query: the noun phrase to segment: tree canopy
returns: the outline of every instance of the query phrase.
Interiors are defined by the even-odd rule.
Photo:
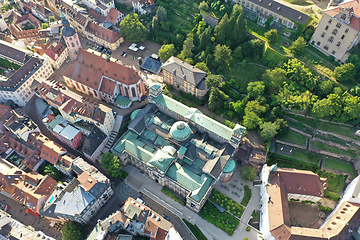
[[[175,55],[176,54],[176,50],[174,45],[172,44],[164,44],[159,50],[159,56],[163,62],[167,61],[170,57]]]
[[[334,77],[337,81],[342,82],[346,82],[353,78],[355,75],[355,67],[353,63],[349,63],[342,65],[335,68],[334,73]]]
[[[102,166],[106,171],[109,175],[115,178],[122,179],[124,176],[124,172],[122,171],[121,170],[122,167],[120,161],[118,157],[109,152],[102,154],[101,157],[100,161]]]
[[[224,45],[217,45],[215,49],[215,62],[218,64],[219,68],[220,71],[224,71],[228,69],[229,65],[232,60],[231,54],[231,50],[228,46]]]
[[[292,52],[294,54],[298,54],[302,53],[307,45],[305,39],[303,37],[299,37],[298,39],[293,42],[289,48],[290,52]]]
[[[220,85],[222,81],[222,77],[219,75],[208,74],[205,80],[206,85],[210,88],[211,87],[219,87],[219,85]]]
[[[260,125],[260,134],[262,138],[265,142],[271,141],[275,136],[277,133],[278,129],[278,125],[274,122],[275,123],[268,122],[264,122],[264,123]]]
[[[270,43],[276,43],[276,42],[278,38],[278,33],[277,29],[272,29],[270,30],[265,33],[265,37],[269,40]]]
[[[87,232],[85,227],[81,224],[77,222],[71,221],[67,223],[64,226],[61,231],[62,237],[63,240],[82,240],[86,239],[87,235]]]
[[[125,17],[120,23],[120,32],[126,40],[133,42],[141,42],[145,40],[146,40],[146,36],[147,32],[146,28],[140,21],[138,14],[134,13],[133,13],[125,16]]]
[[[240,174],[243,179],[247,181],[251,181],[251,182],[255,180],[256,174],[257,176],[255,168],[251,166],[247,166],[243,167],[240,171]]]

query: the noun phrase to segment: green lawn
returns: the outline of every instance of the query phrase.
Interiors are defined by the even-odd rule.
[[[198,227],[196,224],[192,224],[185,219],[183,219],[184,222],[195,236],[198,240],[207,240],[207,238],[206,237]]]
[[[230,198],[220,192],[214,189],[209,199],[211,201],[219,205],[225,209],[229,212],[238,217],[241,218],[242,215],[245,210],[245,208]],[[250,198],[251,196],[251,191],[250,193]]]
[[[286,113],[286,115],[305,124],[313,128],[316,128],[317,126],[317,122],[316,120],[301,116],[295,115],[296,114]]]
[[[351,157],[357,157],[357,154],[355,152],[351,151],[347,151],[331,146],[318,142],[314,141],[311,142],[311,147],[314,148],[319,149],[325,151],[326,151],[343,155]]]
[[[207,201],[201,211],[199,215],[204,219],[211,223],[215,226],[227,233],[230,236],[232,236],[238,226],[240,222],[238,219],[227,212],[226,211],[222,213],[215,207],[213,205],[211,202]]]
[[[301,160],[291,157],[278,154],[273,154],[273,155],[267,162],[268,165],[276,164],[279,166],[277,167],[289,168],[293,168],[303,170],[307,170],[315,172],[319,169],[319,164],[317,163],[318,164],[307,162],[305,162]]]
[[[167,188],[163,187],[161,191],[162,192],[173,199],[174,200],[184,206],[186,205],[185,201],[183,199],[179,197],[169,190]]]
[[[286,119],[290,127],[291,127],[295,128],[301,131],[310,135],[312,135],[314,130],[314,129],[308,127],[301,122],[297,122],[290,119]]]
[[[327,168],[342,171],[340,172],[350,173],[352,179],[356,177],[357,175],[357,173],[355,171],[352,163],[344,160],[333,158],[329,158],[331,157],[327,158],[326,158],[324,163],[324,167]]]
[[[246,185],[244,187],[244,197],[241,202],[242,205],[246,207],[248,204],[251,198],[252,194],[252,192],[250,188]]]
[[[319,128],[317,129],[321,130],[331,132],[351,138],[356,140],[360,140],[360,136],[357,136],[354,134],[355,130],[353,127],[338,125],[340,124],[336,124],[325,122],[319,122]]]
[[[294,131],[290,130],[289,131],[289,132],[277,139],[284,141],[296,144],[303,146],[306,146],[306,137],[303,135]]]
[[[345,187],[346,183],[347,175],[340,175],[329,172],[327,172],[324,170],[320,171],[319,171],[318,175],[321,177],[327,178],[328,183],[328,187],[327,190],[331,192],[338,193]]]
[[[240,64],[234,63],[231,67],[230,71],[229,72],[226,76],[227,79],[231,79],[235,80],[236,83],[235,90],[239,92],[240,93],[247,94],[247,87],[249,82],[260,81],[262,80],[262,75],[266,72],[266,68],[254,65],[248,64],[244,69]]]

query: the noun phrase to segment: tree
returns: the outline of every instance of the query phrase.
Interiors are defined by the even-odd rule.
[[[335,68],[333,75],[336,80],[340,82],[346,82],[353,78],[355,75],[355,68],[354,64],[350,63],[349,63],[342,65]]]
[[[259,117],[256,113],[252,112],[245,112],[245,115],[243,119],[243,124],[246,128],[250,130],[255,129],[258,127],[262,120]]]
[[[61,231],[62,237],[63,240],[81,240],[86,239],[87,235],[87,232],[85,227],[81,224],[77,222],[71,221],[67,223],[66,223],[62,229]]]
[[[263,78],[265,85],[268,89],[270,93],[278,93],[281,87],[286,80],[286,72],[284,69],[278,68],[272,69],[274,70],[267,69],[263,76]]]
[[[189,33],[186,38],[183,45],[183,49],[180,55],[181,55],[181,59],[191,58],[192,56],[192,50],[194,46],[194,42],[193,44],[194,38],[192,33]]]
[[[124,174],[122,170],[121,172],[121,165],[120,161],[118,157],[109,152],[102,154],[101,157],[100,161],[102,166],[111,177],[122,179]]]
[[[224,101],[228,99],[229,96],[227,95],[219,89],[212,87],[210,91],[208,106],[209,110],[215,112],[213,111],[218,111],[223,109],[224,105]]]
[[[247,23],[246,19],[243,16],[242,9],[241,7],[241,12],[235,19],[232,15],[232,19],[230,20],[232,29],[229,34],[230,34],[231,44],[232,47],[235,47],[247,41],[248,40]],[[233,19],[237,20],[234,23]],[[232,33],[237,33],[235,34]]]
[[[315,116],[321,118],[329,116],[333,117],[340,116],[342,111],[341,99],[339,95],[334,94],[330,94],[327,98],[322,99],[315,102],[312,110]]]
[[[331,93],[333,89],[334,84],[333,81],[329,80],[325,81],[322,81],[319,85],[319,94],[324,97]]]
[[[50,24],[51,22],[55,22],[55,17],[51,15],[50,14],[49,19]]]
[[[287,121],[281,118],[277,118],[275,122],[275,123],[277,126],[277,136],[282,136],[288,132],[289,132],[290,129]]]
[[[290,52],[291,52],[295,55],[296,54],[300,54],[305,48],[307,44],[306,43],[305,39],[303,37],[299,37],[298,39],[293,42],[289,48]]]
[[[159,20],[157,16],[154,16],[152,20],[152,26],[151,24],[152,29],[157,30],[161,27],[160,21]]]
[[[209,72],[209,68],[207,67],[206,63],[202,62],[198,62],[195,66],[197,68],[203,71],[208,73]]]
[[[265,37],[269,40],[270,43],[276,43],[276,42],[278,38],[278,34],[277,29],[272,29],[270,30],[265,33]]]
[[[47,23],[42,23],[42,29],[46,29],[50,27],[49,26]]]
[[[220,71],[224,71],[228,69],[229,65],[230,64],[232,60],[231,55],[231,50],[228,46],[224,45],[220,45],[218,44],[215,48],[215,62],[218,64],[219,68]]]
[[[47,174],[53,178],[58,181],[62,178],[63,174],[55,167],[52,165],[50,164],[45,166],[44,173]]]
[[[276,123],[266,122],[264,122],[264,123],[260,125],[260,130],[261,128],[260,135],[265,142],[271,141],[275,136],[277,133],[278,127]]]
[[[231,27],[229,23],[229,18],[227,12],[222,18],[219,23],[215,28],[214,33],[215,39],[216,37],[216,42],[220,44],[225,44],[227,39],[228,34]]]
[[[256,169],[254,167],[250,166],[246,166],[244,167],[240,170],[240,174],[243,179],[247,181],[252,181],[250,182],[254,181],[257,174],[256,173]]]
[[[239,61],[239,62],[243,60],[243,58],[241,46],[238,46],[238,48],[237,46],[233,52],[233,58],[238,61]]]
[[[360,111],[360,98],[357,96],[346,96],[344,100],[344,110],[343,108],[344,113],[348,115],[349,120],[357,119],[359,117]]]
[[[156,12],[156,16],[159,20],[159,21],[163,22],[161,21],[166,21],[167,19],[167,14],[166,9],[162,6],[158,6]]]
[[[138,14],[134,13],[133,13],[125,16],[125,17],[120,23],[120,31],[124,38],[132,42],[141,42],[145,40],[147,32],[146,28],[140,21]]]
[[[263,41],[259,39],[253,39],[253,40],[246,42],[242,45],[242,50],[244,58],[245,57],[253,58],[253,57],[257,56],[261,57],[263,54],[265,44],[264,41]]]
[[[201,49],[206,49],[206,47],[207,47],[209,43],[211,43],[212,30],[210,26],[208,27],[200,34],[199,39],[200,41],[200,45]]]
[[[250,101],[246,104],[245,113],[254,112],[256,115],[261,116],[266,112],[266,107],[261,105],[260,105],[259,101],[255,100],[251,101]]]
[[[211,74],[207,75],[207,76],[205,80],[206,85],[210,88],[212,87],[216,87],[216,88],[220,86],[220,85],[223,80],[221,76],[220,75],[216,75]]]
[[[176,54],[176,50],[174,45],[172,44],[164,44],[159,50],[159,56],[163,62],[167,61],[170,57],[175,55]]]
[[[264,82],[260,81],[256,81],[254,82],[249,82],[248,85],[247,89],[248,95],[251,98],[256,99],[258,97],[263,95],[265,91],[265,87]]]
[[[200,9],[206,11],[208,11],[209,7],[207,3],[204,1],[202,1],[199,6]]]

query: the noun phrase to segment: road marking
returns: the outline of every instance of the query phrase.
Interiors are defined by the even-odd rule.
[[[145,188],[144,188],[139,191],[143,193],[152,199],[156,202],[161,205],[165,208],[172,212],[172,213],[176,215],[181,219],[182,219],[183,213],[178,210],[167,203],[163,200],[161,199],[157,196]]]

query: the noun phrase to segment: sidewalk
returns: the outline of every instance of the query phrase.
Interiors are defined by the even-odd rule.
[[[233,236],[230,236],[221,230],[210,223],[203,219],[197,214],[186,207],[176,202],[171,198],[161,192],[162,187],[150,179],[145,174],[141,174],[139,170],[129,164],[128,166],[124,167],[123,170],[127,171],[131,176],[137,179],[141,179],[143,183],[140,190],[144,194],[156,201],[160,204],[167,208],[172,212],[180,217],[185,219],[191,223],[197,225],[208,239],[225,240],[241,240],[246,237],[250,240],[256,240],[258,233],[253,229],[249,232],[246,231],[247,223],[254,209],[259,209],[259,189],[248,184],[252,191],[252,197],[242,217],[239,225]]]

